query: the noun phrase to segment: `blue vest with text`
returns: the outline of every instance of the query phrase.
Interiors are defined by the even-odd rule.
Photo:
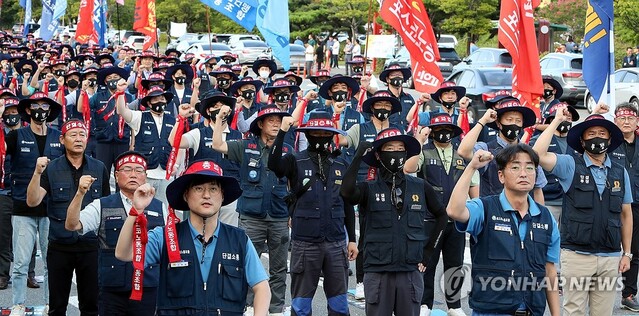
[[[135,150],[143,154],[147,158],[148,169],[154,169],[160,166],[165,169],[172,147],[168,141],[169,135],[175,123],[175,117],[165,113],[162,119],[161,133],[158,134],[157,126],[152,113],[147,111],[142,113],[140,125],[140,129],[135,137]]]

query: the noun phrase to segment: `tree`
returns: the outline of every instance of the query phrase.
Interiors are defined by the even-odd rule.
[[[568,25],[571,30],[571,34],[577,43],[584,36],[586,12],[587,6],[587,1],[581,0],[557,0],[554,2],[550,2],[547,6],[538,8],[536,13],[536,17],[548,20],[552,23]]]
[[[289,0],[289,17],[291,28],[291,38],[299,37],[304,38],[311,34],[318,34],[325,31],[330,33],[344,31],[348,32],[352,36],[357,33],[365,31],[363,27],[368,19],[368,12],[369,0]],[[373,1],[373,12],[378,10],[377,1]]]
[[[623,42],[624,41],[633,45],[639,43],[639,33],[636,31],[639,30],[639,11],[637,8],[636,0],[614,0],[615,20],[615,32]]]

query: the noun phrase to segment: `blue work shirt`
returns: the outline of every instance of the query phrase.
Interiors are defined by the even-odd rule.
[[[246,242],[245,266],[244,267],[246,277],[249,287],[252,287],[268,278],[250,238]],[[160,258],[164,245],[164,226],[159,226],[148,232],[148,242],[146,246],[145,259],[145,267],[151,265],[160,263]],[[217,228],[214,233],[211,243],[206,247],[208,251],[205,252],[203,263],[200,260],[200,267],[202,279],[207,281],[211,265],[217,242],[220,224],[218,220]],[[201,259],[203,250],[202,244],[196,237],[201,234],[191,225],[189,219],[188,221],[196,252],[197,258]]]
[[[466,202],[466,207],[469,211],[469,219],[467,223],[455,222],[457,230],[461,232],[466,232],[475,238],[482,232],[485,214],[483,202],[478,198]],[[553,216],[552,218],[553,228],[551,236],[551,241],[546,256],[546,261],[558,264],[560,252],[560,236],[557,224]],[[525,240],[527,231],[528,221],[520,223],[516,212],[506,198],[504,191],[502,191],[499,196],[500,203],[505,212],[509,212],[518,228],[519,235],[521,240]],[[538,215],[542,212],[529,194],[528,199],[529,207],[528,211],[531,217]]]
[[[546,186],[548,182],[546,177],[541,166],[538,166],[535,181],[535,188],[542,188]],[[489,151],[488,148],[487,143],[483,142],[476,142],[473,149],[473,154],[479,150]],[[498,144],[504,148],[510,145],[507,141],[497,135],[496,139]],[[481,173],[485,170],[480,170]],[[573,170],[574,172],[574,167]]]

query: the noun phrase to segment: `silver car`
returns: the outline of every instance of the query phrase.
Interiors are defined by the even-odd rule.
[[[302,71],[305,67],[305,47],[302,45],[290,44],[290,70],[294,71],[298,69]],[[282,63],[276,58],[274,58],[279,71],[284,71]]]
[[[582,73],[583,55],[570,53],[549,53],[540,60],[541,72],[543,76],[549,76],[558,81],[561,85],[563,89],[563,93],[559,100],[575,105],[584,99],[586,89],[586,85],[583,79]]]
[[[196,55],[196,57],[202,61],[204,60],[206,56],[212,54],[219,57],[226,53],[231,51],[230,47],[225,44],[221,43],[210,43],[208,41],[204,42],[197,42],[191,45],[184,53],[192,53]]]
[[[238,55],[238,62],[241,64],[252,64],[257,58],[265,55],[269,57],[271,56],[271,50],[267,44],[263,41],[251,40],[240,40],[230,46],[233,53]]]
[[[622,68],[614,72],[615,78],[615,104],[618,105],[625,102],[628,102],[632,104],[637,108],[639,108],[639,68]],[[594,99],[588,90],[586,90],[584,102],[589,113],[592,113],[596,104]],[[603,102],[607,102],[605,99],[605,95],[603,95]]]

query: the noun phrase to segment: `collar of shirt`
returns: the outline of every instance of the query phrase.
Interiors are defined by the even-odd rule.
[[[496,134],[497,143],[504,148],[511,144],[508,143],[508,142],[501,137],[500,138],[499,131],[497,135]]]
[[[65,155],[65,160],[66,160],[68,164],[71,169],[71,170],[75,171],[82,170],[86,165],[87,163],[86,158],[83,154],[82,163],[80,167],[81,168],[76,168],[71,162],[68,158],[66,154]]]
[[[125,210],[128,215],[128,211],[131,209],[132,205],[132,201],[124,195],[122,191],[120,191],[119,194]]]
[[[585,152],[582,154],[585,162],[586,167],[590,168],[591,166],[600,167],[595,165],[594,164],[588,155]],[[611,168],[611,161],[608,155],[606,153],[606,157],[603,163],[604,167],[609,168]]]
[[[192,237],[192,238],[194,241],[199,243],[198,236],[201,235],[201,232],[199,232],[195,229],[190,221],[190,219],[187,219],[187,221],[189,225]],[[213,238],[216,239],[218,238],[220,225],[219,219],[218,219],[215,231],[214,230]]]
[[[458,108],[454,108],[452,114],[449,115],[454,118],[455,117],[459,115],[459,111]],[[438,113],[448,113],[442,109],[442,107],[439,107],[439,109]]]
[[[513,209],[513,208],[507,199],[505,195],[505,191],[502,191],[499,196],[499,200],[502,207],[504,211],[509,212],[513,212],[518,210]],[[528,207],[528,212],[531,216],[535,216],[540,214],[541,212],[537,205],[533,199],[530,195],[527,196],[528,200],[529,208]]]

